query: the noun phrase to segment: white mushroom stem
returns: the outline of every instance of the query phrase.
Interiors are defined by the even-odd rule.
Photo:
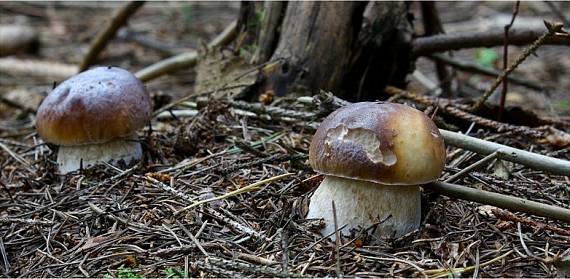
[[[366,229],[391,215],[391,217],[377,227],[374,232],[376,236],[384,238],[401,236],[418,228],[420,224],[421,212],[421,194],[418,186],[404,185],[384,185],[371,182],[330,176],[326,176],[311,198],[307,219],[324,219],[326,225],[320,232],[325,236],[335,232],[332,205],[334,199],[336,211],[338,228],[345,226],[340,232],[348,236],[351,229],[360,227]],[[333,233],[332,238],[336,238]]]
[[[127,164],[131,164],[142,159],[142,149],[137,137],[133,136],[129,138],[124,138],[104,143],[97,144],[70,146],[60,146],[59,149],[57,159],[58,167],[60,174],[66,174],[73,171],[80,170],[81,164],[83,168],[88,168],[101,163],[104,162],[115,164],[122,160]]]

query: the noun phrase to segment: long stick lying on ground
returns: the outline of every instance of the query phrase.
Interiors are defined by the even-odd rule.
[[[96,59],[99,54],[105,47],[110,39],[113,38],[118,29],[126,23],[129,17],[137,11],[144,3],[144,1],[132,1],[123,6],[113,17],[109,23],[102,32],[100,32],[97,36],[92,42],[91,46],[80,67],[80,71],[86,70],[90,66],[94,63]]]
[[[163,75],[177,70],[194,66],[198,62],[198,51],[192,51],[187,53],[183,53],[158,62],[142,69],[135,73],[135,74],[141,81],[146,82]],[[237,22],[233,21],[215,38],[208,44],[209,48],[221,47],[231,42],[236,35],[237,27]]]
[[[417,38],[413,44],[413,54],[416,56],[424,56],[433,53],[467,48],[486,47],[490,47],[503,45],[504,35],[504,30],[499,29],[488,32],[470,32],[450,34],[444,34]],[[531,43],[544,34],[544,29],[534,30],[527,30],[513,29],[509,34],[509,39],[508,43],[511,45],[526,45]],[[543,44],[564,45],[570,45],[570,37],[559,35],[548,37]]]
[[[497,151],[501,153],[501,159],[520,164],[536,169],[543,170],[555,174],[570,176],[570,161],[560,159],[522,150],[492,142],[483,140],[458,133],[440,129],[440,131],[445,140],[446,144],[458,147],[475,152],[480,154],[487,155]]]
[[[20,59],[12,57],[4,57],[0,59],[0,73],[5,73],[15,75],[43,77],[47,79],[63,80],[78,72],[78,67],[75,65],[65,64],[52,61],[24,59]]]
[[[421,187],[435,191],[454,198],[477,202],[484,204],[531,214],[558,220],[566,222],[570,222],[570,210],[565,208],[550,205],[514,197],[467,187],[443,182],[434,182]]]

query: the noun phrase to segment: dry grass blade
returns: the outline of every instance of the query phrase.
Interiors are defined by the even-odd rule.
[[[426,270],[425,269],[424,274],[430,274],[429,278],[439,278],[446,277],[450,276],[454,274],[460,274],[474,270],[476,266],[469,266],[469,267],[449,269],[444,269]],[[479,267],[480,268],[490,265],[505,258],[515,251],[511,250],[506,253],[502,255],[485,262],[480,264]]]
[[[192,208],[196,207],[203,204],[218,200],[222,200],[231,197],[244,193],[259,190],[262,185],[276,181],[294,175],[291,173],[284,174],[268,178],[254,183],[236,190],[217,197],[207,199],[196,202],[175,212],[174,215],[177,215]]]

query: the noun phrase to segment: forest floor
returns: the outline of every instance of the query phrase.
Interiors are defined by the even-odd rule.
[[[159,114],[139,135],[145,151],[145,159],[140,165],[121,169],[107,164],[65,176],[55,173],[55,153],[34,133],[35,109],[58,79],[48,75],[24,75],[12,72],[0,72],[0,96],[17,105],[0,104],[0,269],[5,277],[119,277],[314,277],[337,276],[382,277],[557,277],[558,268],[564,268],[560,255],[570,255],[570,224],[518,212],[497,216],[490,206],[451,198],[425,190],[422,199],[422,225],[420,229],[398,239],[378,239],[361,230],[337,243],[319,235],[320,221],[304,219],[310,197],[322,178],[309,167],[307,157],[311,137],[326,111],[321,107],[293,97],[276,99],[267,106],[276,109],[272,112],[228,98],[202,100],[204,95],[193,90],[196,70],[188,69],[146,83],[156,109],[185,96],[194,96],[176,107],[180,111],[194,111],[193,117],[176,117],[172,114]],[[238,15],[239,2],[202,3],[152,2],[146,4],[131,19],[119,38],[112,40],[100,57],[98,64],[119,66],[134,72],[174,54],[198,48],[214,37]],[[67,2],[47,3],[0,3],[0,24],[25,23],[38,29],[41,43],[40,52],[16,57],[78,65],[98,30],[120,4],[116,3]],[[517,125],[540,126],[547,122],[563,131],[570,132],[570,58],[567,47],[543,46],[514,73],[551,89],[545,92],[511,84],[508,104],[522,108],[510,122]],[[518,197],[570,209],[570,178],[535,170],[503,161],[498,161],[459,180],[457,184]],[[513,3],[450,2],[441,4],[441,14],[447,32],[501,28],[503,24],[490,19],[510,19]],[[442,114],[437,124],[498,143],[570,161],[570,149],[537,142],[513,131],[500,131]],[[442,180],[481,159],[482,155],[449,146]],[[457,97],[467,101],[491,83],[492,79],[458,71]],[[543,5],[522,2],[519,22],[532,25],[553,13]],[[429,79],[436,80],[432,62],[421,57],[416,70]],[[425,81],[419,82],[417,76],[410,76],[410,88],[417,92],[427,92]],[[476,61],[478,50],[455,51],[455,56]],[[400,96],[390,100],[415,106],[420,109],[431,109]],[[501,48],[493,48],[497,58],[490,62],[500,70]],[[511,61],[523,48],[511,47]],[[181,209],[199,201],[213,199],[188,209]],[[559,3],[562,11],[570,11],[570,5]],[[233,88],[226,90],[231,95],[240,90]],[[419,17],[417,7],[411,10]],[[139,43],[149,39],[153,44]]]

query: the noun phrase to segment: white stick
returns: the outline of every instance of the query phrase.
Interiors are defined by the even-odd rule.
[[[483,155],[487,155],[497,151],[501,153],[501,159],[527,166],[534,169],[543,170],[555,174],[570,176],[570,161],[564,160],[522,150],[492,142],[483,140],[458,133],[440,129],[441,134],[444,138],[446,144],[472,151]]]

